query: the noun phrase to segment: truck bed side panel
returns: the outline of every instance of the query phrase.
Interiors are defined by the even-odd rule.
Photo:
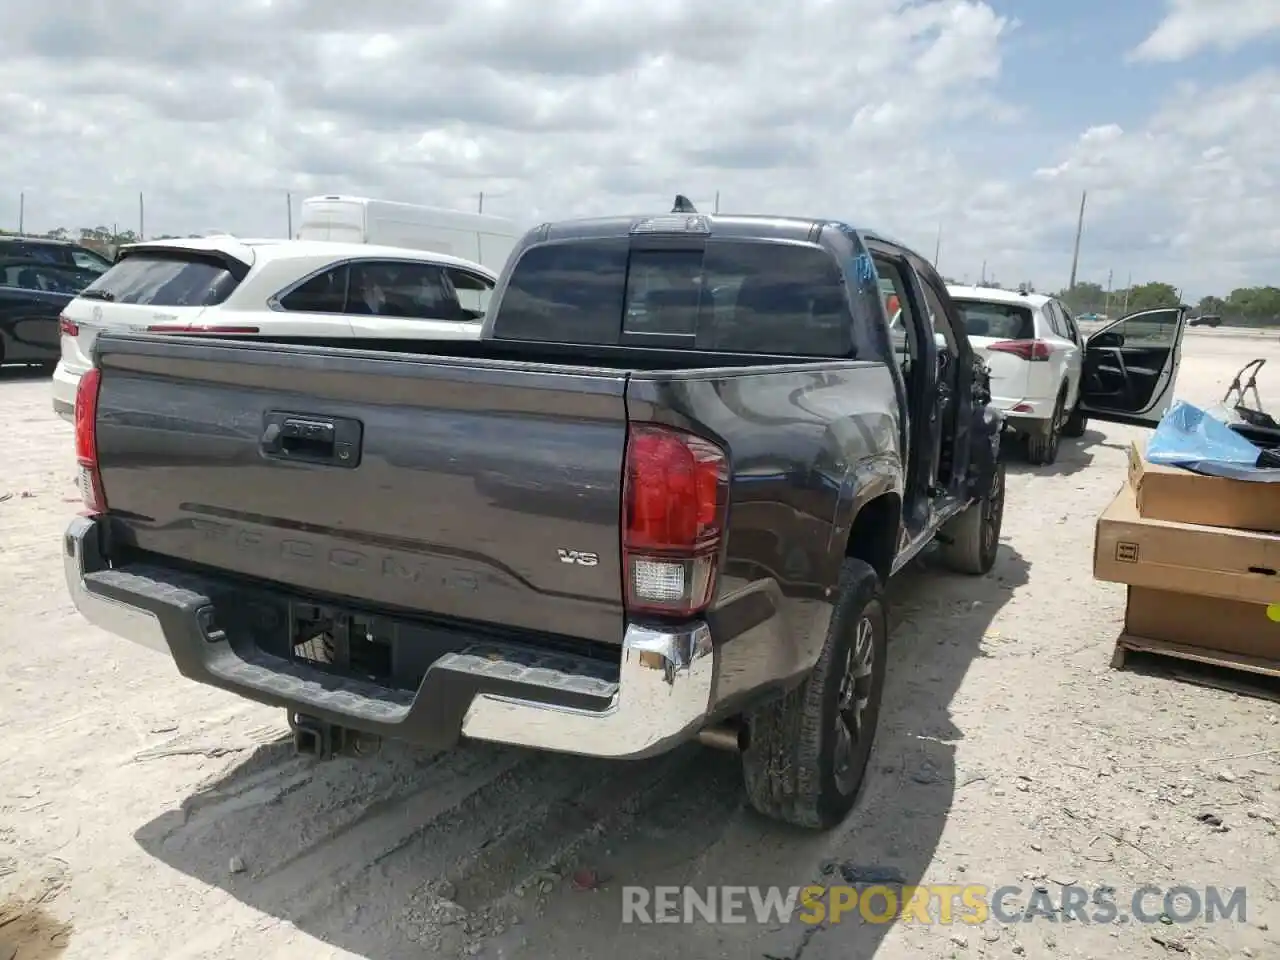
[[[361,355],[328,356],[205,342],[118,337],[103,342],[98,428],[99,453],[109,506],[121,541],[148,552],[328,597],[619,644],[623,632],[619,548],[620,475],[625,443],[625,374],[562,367],[534,374],[511,363]],[[356,419],[364,431],[359,465],[353,469],[270,458],[261,450],[266,415],[271,412]],[[559,549],[597,557],[595,566],[562,559]]]
[[[797,678],[815,664],[825,638],[853,517],[860,505],[881,494],[900,495],[905,456],[901,448],[900,416],[893,378],[884,363],[835,361],[816,368],[813,364],[758,370],[634,374],[627,393],[632,419],[661,419],[716,438],[730,451],[732,477],[728,536],[715,606],[716,640],[725,644],[715,699],[731,704],[736,691],[748,692],[767,680]],[[769,642],[755,642],[760,629],[776,634]]]

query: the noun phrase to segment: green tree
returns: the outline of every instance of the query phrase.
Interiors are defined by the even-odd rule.
[[[1269,287],[1240,288],[1232,291],[1226,302],[1226,310],[1233,314],[1238,314],[1249,323],[1280,323],[1280,288],[1268,286]]]
[[[1202,315],[1216,315],[1221,316],[1224,312],[1226,308],[1226,301],[1216,296],[1208,295],[1201,298],[1197,306],[1198,311]]]
[[[1106,312],[1107,302],[1107,293],[1101,285],[1086,281],[1082,281],[1077,283],[1074,289],[1061,291],[1055,296],[1064,302],[1075,315]]]
[[[1128,292],[1127,305],[1128,312],[1166,307],[1174,307],[1180,303],[1178,289],[1171,285],[1161,282],[1152,282],[1132,287]]]

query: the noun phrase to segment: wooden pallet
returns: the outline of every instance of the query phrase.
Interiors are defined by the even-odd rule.
[[[1117,640],[1111,663],[1113,669],[1125,669],[1131,654],[1146,654],[1201,668],[1192,670],[1169,670],[1176,678],[1201,685],[1253,696],[1280,701],[1280,661],[1266,659],[1136,636],[1124,633]]]

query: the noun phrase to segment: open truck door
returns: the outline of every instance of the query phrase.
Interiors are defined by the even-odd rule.
[[[1086,340],[1083,361],[1080,413],[1094,419],[1130,425],[1156,427],[1172,404],[1186,323],[1186,307],[1181,306],[1140,311],[1123,317],[1107,325]]]

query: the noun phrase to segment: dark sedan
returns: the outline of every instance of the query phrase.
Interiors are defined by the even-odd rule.
[[[60,356],[59,317],[63,309],[75,296],[99,275],[94,271],[56,265],[29,258],[0,258],[0,364],[19,363],[55,366]]]

